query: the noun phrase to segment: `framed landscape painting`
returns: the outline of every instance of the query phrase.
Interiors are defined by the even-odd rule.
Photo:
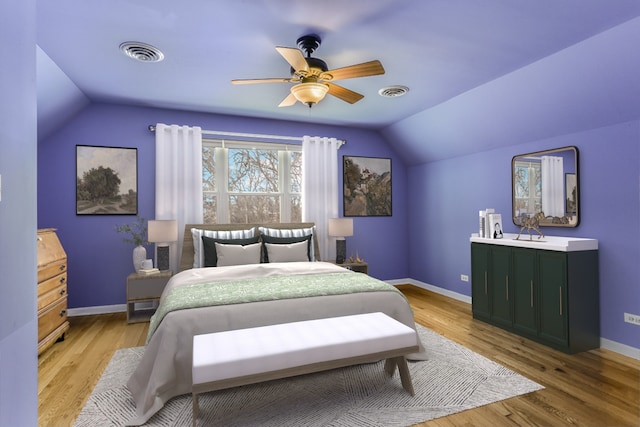
[[[366,216],[392,216],[392,189],[391,158],[386,158],[343,156],[343,216],[347,217]]]
[[[138,211],[137,188],[137,148],[104,147],[83,145],[76,145],[76,215],[137,215]]]

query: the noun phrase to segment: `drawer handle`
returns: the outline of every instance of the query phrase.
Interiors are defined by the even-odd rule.
[[[488,283],[487,276],[487,271],[485,271],[484,274],[484,282],[485,294],[489,293],[488,292],[487,287],[487,281]]]
[[[59,282],[62,284],[64,284],[66,282],[66,278],[65,277],[61,277]]]
[[[66,290],[65,289],[61,289],[60,292],[59,292],[61,296],[65,294],[66,292]]]
[[[535,307],[534,306],[534,297],[533,286],[533,282],[531,279],[530,284],[530,288],[531,308]]]
[[[67,310],[65,309],[64,309],[60,311],[59,315],[60,317],[64,317],[66,314]]]
[[[562,316],[563,314],[563,301],[562,296],[563,298],[562,291],[562,287],[559,287],[559,315]]]
[[[65,270],[66,266],[64,265],[62,265],[59,267],[60,271],[61,271]]]

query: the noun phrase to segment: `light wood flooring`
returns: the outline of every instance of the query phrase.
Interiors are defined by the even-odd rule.
[[[501,330],[472,318],[470,305],[411,285],[399,285],[399,289],[407,296],[414,310],[416,322],[433,330],[454,341],[543,385],[546,389],[420,424],[429,427],[464,426],[640,426],[640,361],[603,349],[572,355],[567,355]],[[65,340],[56,344],[39,357],[39,426],[56,427],[71,426],[116,349],[144,345],[148,323],[127,324],[125,313],[70,318],[71,327]]]

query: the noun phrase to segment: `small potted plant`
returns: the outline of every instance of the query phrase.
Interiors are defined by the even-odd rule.
[[[124,233],[123,242],[135,245],[133,251],[133,263],[135,271],[137,272],[142,268],[142,264],[146,258],[146,249],[143,245],[147,244],[147,223],[145,218],[141,217],[138,217],[133,223],[116,226],[115,229],[118,233]]]

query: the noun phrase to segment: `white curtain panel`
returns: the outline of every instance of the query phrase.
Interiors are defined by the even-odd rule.
[[[541,180],[542,202],[542,210],[546,216],[562,217],[565,213],[564,202],[564,187],[563,164],[563,158],[555,156],[542,156],[541,161]]]
[[[159,123],[156,127],[156,198],[155,219],[169,219],[177,221],[178,229],[178,241],[170,244],[170,267],[174,273],[178,273],[179,259],[181,251],[185,224],[192,223],[203,223],[202,162],[202,135],[200,127],[193,127],[173,125],[167,125]]]
[[[335,243],[331,244],[333,240],[328,237],[327,227],[328,219],[338,217],[338,157],[337,152],[341,142],[334,138],[304,136],[302,145],[303,149],[302,176],[303,193],[302,200],[302,220],[316,223],[316,231],[320,252],[320,256],[323,261],[335,259]]]

